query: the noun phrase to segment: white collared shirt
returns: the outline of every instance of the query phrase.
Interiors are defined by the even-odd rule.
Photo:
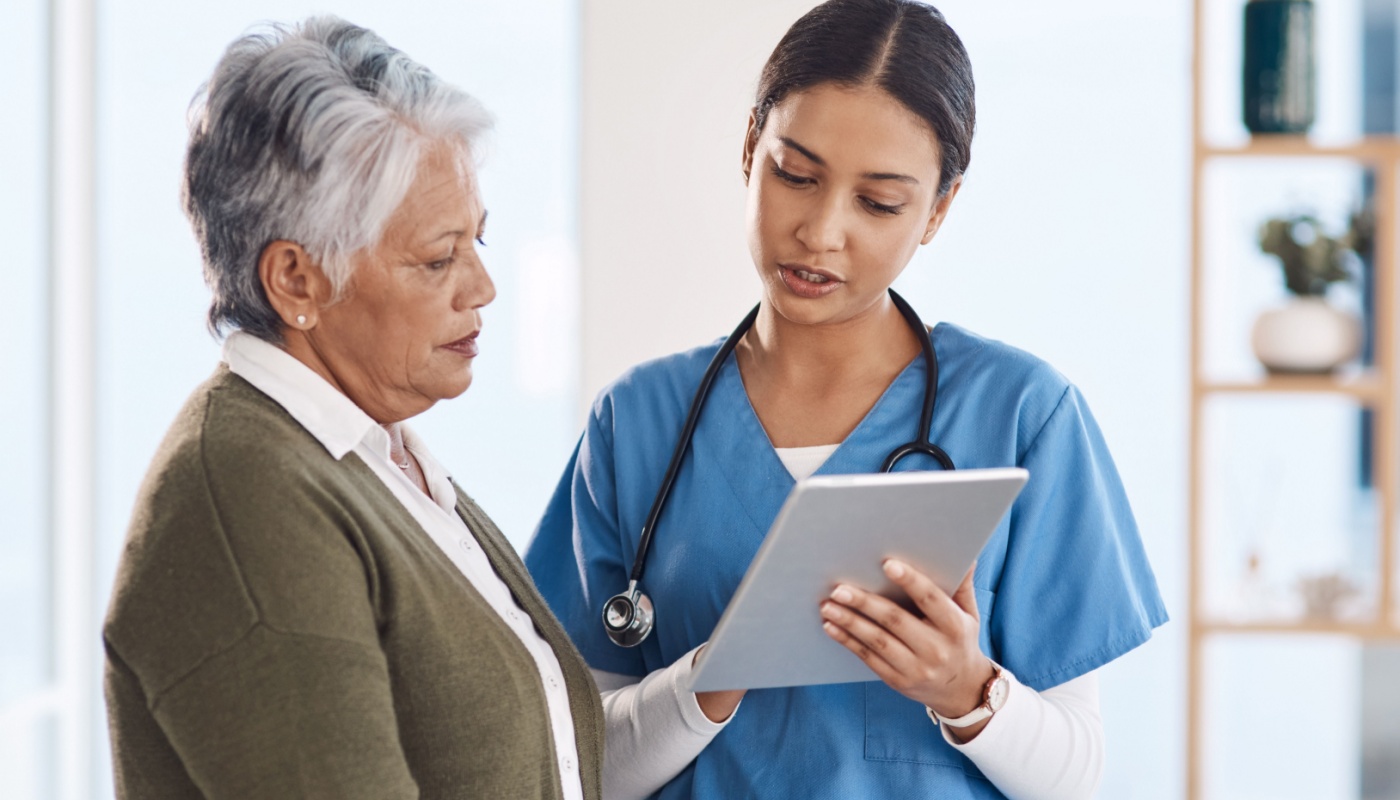
[[[431,496],[425,495],[390,458],[390,435],[347,397],[303,363],[276,346],[243,332],[234,332],[224,343],[223,358],[231,370],[278,403],[339,461],[349,452],[357,453],[523,643],[534,660],[544,686],[564,799],[582,800],[583,794],[575,733],[563,671],[553,650],[536,630],[530,617],[515,601],[509,589],[490,564],[471,530],[456,512],[456,493],[448,472],[433,458],[420,438],[406,425],[401,425],[405,446],[420,464]]]

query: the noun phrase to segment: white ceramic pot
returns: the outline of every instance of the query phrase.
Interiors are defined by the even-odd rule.
[[[1264,312],[1255,322],[1252,334],[1252,346],[1257,359],[1271,372],[1294,373],[1327,373],[1356,357],[1360,350],[1362,339],[1361,326],[1355,317],[1337,309],[1319,297],[1295,297],[1285,306]]]

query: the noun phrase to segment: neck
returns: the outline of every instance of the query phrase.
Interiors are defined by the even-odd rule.
[[[389,430],[390,426],[414,415],[423,408],[407,414],[394,407],[390,393],[375,391],[363,381],[351,380],[355,377],[353,369],[346,378],[331,366],[332,360],[325,356],[314,338],[306,332],[284,327],[282,349],[304,364],[352,402],[375,421]]]
[[[390,442],[390,449],[391,457],[397,462],[401,462],[405,460],[407,452],[403,437],[402,430],[400,423],[394,422],[389,423],[382,423],[381,426],[388,434]]]
[[[741,358],[756,371],[779,383],[795,386],[817,387],[848,382],[866,375],[890,376],[901,371],[920,350],[921,345],[892,301],[885,294],[868,308],[843,321],[816,325],[795,323],[783,317],[765,300],[753,327],[738,346]]]

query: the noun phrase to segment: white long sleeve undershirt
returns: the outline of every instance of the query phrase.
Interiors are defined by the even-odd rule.
[[[601,691],[605,723],[605,738],[603,776],[603,796],[609,800],[630,800],[648,797],[681,772],[728,723],[713,723],[700,708],[695,694],[681,687],[687,684],[695,654],[694,649],[668,667],[651,673],[643,678],[593,670],[593,676]]]
[[[1093,796],[1101,779],[1105,759],[1097,674],[1092,672],[1040,692],[1020,684],[1008,670],[1012,685],[1006,703],[973,740],[960,745],[943,725],[943,739],[968,758],[1009,800],[1079,800]]]
[[[1099,710],[1097,673],[1092,672],[1042,692],[1023,686],[1007,671],[1013,684],[1006,703],[974,740],[960,745],[943,729],[944,740],[971,760],[1009,800],[1077,800],[1092,796],[1100,780],[1104,762],[1103,733]],[[694,650],[670,666],[640,678],[595,670],[593,674],[602,692],[606,730],[602,793],[610,800],[639,800],[652,794],[682,771],[727,724],[711,722],[703,713],[693,692],[683,689],[692,668]],[[932,722],[928,735],[940,735]]]

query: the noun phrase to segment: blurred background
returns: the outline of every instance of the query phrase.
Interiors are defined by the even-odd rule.
[[[1101,670],[1109,759],[1100,798],[1400,799],[1400,605],[1397,601],[1396,488],[1400,466],[1394,314],[1400,66],[1396,0],[1244,1],[944,0],[938,4],[969,49],[978,86],[978,130],[966,184],[937,240],[921,250],[897,286],[927,320],[947,320],[1036,353],[1082,387],[1113,449],[1173,620],[1145,646]],[[0,0],[0,48],[11,64],[0,86],[0,420],[12,450],[0,470],[0,796],[20,800],[112,797],[101,692],[99,630],[132,502],[146,466],[176,409],[217,364],[220,345],[208,334],[198,251],[177,201],[187,105],[229,41],[255,23],[331,12],[365,26],[483,101],[498,120],[481,176],[492,223],[485,256],[500,293],[487,313],[473,388],[414,422],[438,455],[522,549],[568,457],[593,394],[631,364],[724,336],[759,295],[744,236],[740,147],[759,67],[809,1],[429,0],[393,4],[315,0]],[[676,292],[676,274],[694,277],[694,289]]]

